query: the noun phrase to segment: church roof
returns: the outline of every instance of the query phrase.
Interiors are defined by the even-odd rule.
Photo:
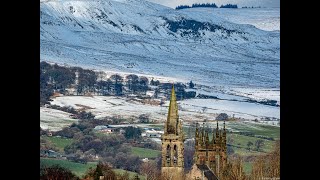
[[[209,180],[218,180],[218,179],[212,170],[209,169],[207,165],[203,164],[196,164],[198,168],[202,171],[204,171],[204,176]]]

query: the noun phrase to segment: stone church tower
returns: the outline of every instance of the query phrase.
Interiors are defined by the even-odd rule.
[[[195,151],[194,160],[195,164],[200,165],[205,165],[211,169],[217,177],[220,177],[222,171],[225,167],[227,163],[227,155],[226,134],[225,123],[224,121],[224,126],[222,130],[219,130],[218,124],[218,120],[217,122],[217,126],[215,132],[212,133],[212,138],[211,142],[209,139],[209,135],[208,131],[206,131],[204,127],[200,131],[198,127],[196,127],[195,142]]]
[[[185,138],[183,133],[182,124],[179,120],[178,111],[178,106],[176,100],[175,89],[173,84],[171,95],[168,113],[167,120],[164,127],[164,133],[161,138],[162,144],[162,162],[161,173],[163,177],[166,177],[166,179],[179,180],[183,180],[184,170],[184,142]]]

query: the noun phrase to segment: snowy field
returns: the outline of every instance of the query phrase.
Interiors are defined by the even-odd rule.
[[[247,97],[248,98],[258,100],[263,100],[267,99],[270,100],[274,100],[278,102],[276,103],[280,105],[280,88],[268,88],[270,89],[258,88],[254,89],[252,88],[233,88],[229,90],[229,93],[231,93],[237,96]]]
[[[75,119],[72,119],[69,117],[70,113],[68,113],[58,110],[42,107],[40,107],[40,127],[43,129],[48,129],[49,127],[49,130],[54,131],[60,130],[64,127],[68,126],[73,123],[79,121]]]
[[[79,109],[83,107],[83,105],[88,106],[87,110],[93,113],[98,119],[107,116],[116,116],[120,115],[127,118],[133,117],[137,117],[142,114],[149,114],[151,120],[156,120],[161,122],[166,119],[168,100],[162,107],[142,103],[133,100],[129,100],[123,97],[103,96],[95,96],[91,97],[79,96],[63,96],[54,98],[51,104],[62,106],[70,106]],[[280,118],[280,112],[279,107],[275,107],[264,105],[245,102],[237,102],[225,100],[205,99],[190,99],[186,100],[178,101],[180,118],[185,121],[201,121],[205,119],[210,120],[215,120],[217,113],[226,113],[230,116],[235,115],[235,117],[239,117],[251,120],[256,119],[260,119],[261,117]],[[203,112],[204,106],[206,110]]]

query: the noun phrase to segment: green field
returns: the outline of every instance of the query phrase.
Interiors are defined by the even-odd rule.
[[[40,158],[40,163],[41,165],[50,166],[58,164],[59,165],[62,167],[69,169],[76,175],[80,177],[85,174],[90,167],[96,167],[97,162],[89,162],[86,164],[77,163],[66,160],[54,159],[44,158]]]
[[[64,151],[64,147],[71,144],[73,141],[73,139],[69,139],[60,137],[52,136],[51,137],[47,136],[43,136],[43,138],[53,143],[54,146],[58,148],[60,152],[63,152]]]
[[[233,147],[236,153],[240,154],[241,155],[250,155],[253,153],[260,153],[253,150],[255,146],[255,142],[261,138],[247,136],[243,135],[235,134],[227,134],[228,137],[233,137],[231,138],[235,141],[231,144],[233,145],[241,147],[239,148]],[[275,141],[265,140],[267,139],[261,139],[264,141],[264,145],[261,150],[264,152],[268,152],[272,151]],[[250,140],[253,144],[250,151],[247,150],[247,144]]]
[[[84,164],[72,162],[65,160],[54,159],[44,158],[40,158],[40,161],[41,165],[50,166],[59,164],[57,165],[61,165],[59,166],[69,169],[76,175],[79,177],[82,177],[87,171],[91,166],[92,168],[96,167],[97,162],[90,162],[86,164]],[[137,173],[120,169],[112,169],[118,174],[122,174],[128,171],[130,178],[133,178]],[[145,179],[145,177],[141,175],[138,176],[143,180]]]
[[[141,158],[154,158],[158,157],[159,154],[161,154],[161,151],[144,148],[136,147],[131,147],[131,150],[133,154],[139,156]]]
[[[253,133],[254,135],[258,136],[262,136],[271,137],[275,139],[279,139],[280,137],[280,127],[273,126],[269,125],[265,125],[249,123],[237,122],[229,122],[226,126],[232,130],[232,131],[247,132]]]

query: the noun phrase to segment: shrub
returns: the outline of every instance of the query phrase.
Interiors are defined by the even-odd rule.
[[[225,113],[220,113],[216,118],[216,120],[222,121],[227,120],[228,120],[228,115]]]
[[[55,166],[45,167],[41,167],[40,170],[40,180],[58,179],[64,180],[62,179],[74,180],[78,180],[79,178],[75,175],[68,169],[65,168],[58,165],[53,165]]]

